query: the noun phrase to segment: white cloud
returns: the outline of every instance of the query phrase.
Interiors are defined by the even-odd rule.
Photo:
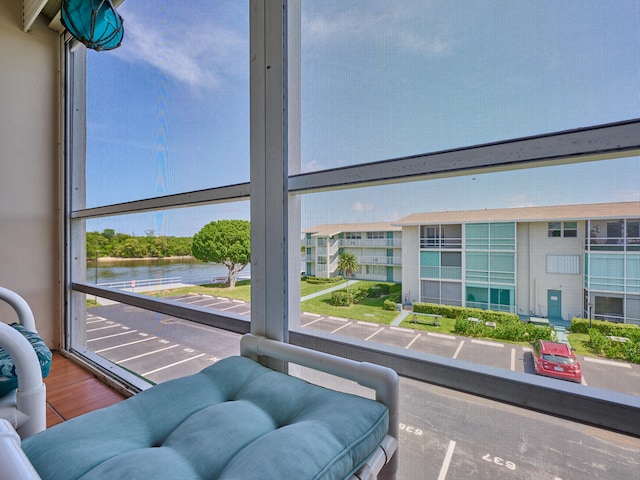
[[[520,194],[511,197],[507,199],[507,203],[510,208],[514,208],[531,207],[537,206],[535,202],[530,199],[529,195],[524,194]]]
[[[248,47],[248,39],[227,28],[197,21],[191,24],[177,22],[168,24],[144,22],[132,12],[128,12],[125,24],[126,47],[115,51],[127,62],[145,63],[162,71],[166,74],[193,87],[217,88],[223,85],[228,77],[235,78],[247,71]]]
[[[615,191],[615,197],[617,201],[626,202],[640,201],[640,190],[635,191]]]
[[[302,172],[304,173],[317,171],[322,170],[326,167],[316,160],[312,160],[308,162],[307,162],[302,165]]]
[[[374,210],[375,206],[373,204],[365,203],[364,203],[360,201],[355,201],[357,202],[353,203],[350,209],[352,211],[361,212],[370,211]]]
[[[452,34],[449,26],[441,21],[438,15],[434,15],[430,3],[423,0],[416,2],[377,2],[377,8],[367,3],[360,9],[354,8],[333,14],[320,13],[303,16],[302,32],[306,41],[322,43],[335,41],[347,44],[358,41],[369,42],[373,39],[383,39],[412,54],[421,55],[438,56],[451,54],[458,42]]]

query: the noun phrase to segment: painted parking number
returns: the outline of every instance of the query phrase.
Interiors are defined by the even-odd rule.
[[[406,425],[400,422],[399,426],[400,430],[404,430],[408,433],[413,434],[417,436],[421,436],[424,432],[422,430],[413,426]]]
[[[495,456],[491,456],[491,454],[486,454],[486,455],[482,457],[485,461],[493,463],[499,466],[502,466],[507,468],[511,470],[515,470],[516,466],[513,462],[509,461],[505,461],[505,460],[499,457]]]

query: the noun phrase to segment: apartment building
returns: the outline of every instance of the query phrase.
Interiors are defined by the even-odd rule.
[[[402,281],[402,257],[401,253],[402,241],[402,230],[400,226],[395,226],[388,223],[369,223],[363,224],[322,225],[309,229],[302,230],[305,235],[303,242],[305,274],[320,277],[327,278],[341,274],[338,268],[339,256],[343,253],[353,253],[358,259],[360,267],[355,275],[358,279],[379,281],[398,282]]]
[[[611,203],[419,213],[410,215],[388,224],[322,225],[305,230],[307,274],[327,277],[340,274],[336,265],[341,252],[354,253],[362,266],[354,277],[366,280],[403,282],[403,298],[411,302],[441,303],[516,313],[523,317],[545,317],[555,321],[581,317],[640,324],[640,202]]]

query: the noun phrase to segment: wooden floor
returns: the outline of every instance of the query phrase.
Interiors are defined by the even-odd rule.
[[[121,401],[125,397],[112,390],[87,371],[72,361],[54,352],[49,375],[43,380],[46,386],[47,408],[47,428],[60,423],[69,419],[97,409],[102,408]]]

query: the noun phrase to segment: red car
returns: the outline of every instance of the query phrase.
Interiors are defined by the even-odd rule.
[[[580,383],[582,380],[582,374],[580,365],[568,344],[539,340],[532,343],[535,370],[537,374],[556,378],[568,380]]]

